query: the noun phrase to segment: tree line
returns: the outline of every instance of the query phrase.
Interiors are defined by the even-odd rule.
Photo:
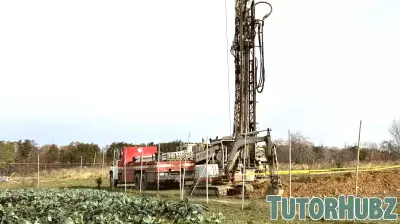
[[[356,143],[339,148],[340,147],[326,147],[322,145],[315,145],[310,139],[299,132],[291,133],[291,147],[292,163],[297,164],[328,163],[333,163],[333,165],[341,168],[344,164],[353,162],[357,160],[358,146]],[[385,161],[400,161],[400,120],[394,119],[388,131],[391,137],[378,143],[364,141],[360,143],[360,149],[359,160],[363,162],[368,161],[368,162]],[[279,162],[284,163],[289,163],[289,144],[285,144],[285,140],[277,140],[277,153]]]
[[[0,141],[0,167],[8,163],[37,163],[38,153],[42,163],[80,164],[82,158],[82,163],[86,164],[93,163],[101,163],[104,152],[105,162],[110,163],[113,159],[114,151],[118,151],[125,146],[148,146],[159,145],[153,142],[138,144],[123,142],[114,142],[102,148],[98,145],[93,143],[71,142],[70,144],[61,146],[54,144],[40,146],[33,140],[26,139],[17,141]],[[358,146],[356,144],[345,146],[341,148],[337,147],[326,147],[322,145],[316,145],[307,137],[298,132],[291,134],[292,163],[302,164],[312,162],[316,163],[333,162],[338,166],[344,163],[356,160]],[[400,160],[400,120],[394,120],[389,130],[392,139],[382,141],[379,143],[363,142],[360,147],[360,161],[377,161]],[[277,146],[278,159],[280,163],[289,163],[288,157],[289,147],[284,140],[276,140]],[[174,152],[183,142],[179,140],[159,143],[161,152]]]
[[[357,144],[347,145],[341,148],[337,147],[328,147],[321,145],[317,145],[312,142],[305,136],[298,132],[296,133],[291,133],[291,161],[295,164],[316,164],[314,163],[325,164],[330,163],[334,166],[338,167],[342,167],[346,164],[351,163],[357,160],[358,147]],[[360,145],[360,150],[359,159],[361,162],[394,161],[400,160],[400,147],[394,141],[388,140],[384,140],[378,144],[371,142],[362,142]],[[277,140],[277,147],[278,161],[281,163],[289,163],[289,145],[283,140]]]
[[[121,149],[126,146],[151,146],[155,145],[154,142],[137,144],[122,142],[114,142],[102,148],[97,144],[92,143],[72,142],[70,144],[59,146],[55,144],[51,144],[40,146],[34,140],[26,139],[25,140],[13,141],[0,141],[0,167],[5,164],[10,163],[37,163],[38,155],[42,164],[43,163],[81,164],[81,158],[83,164],[96,163],[102,162],[102,154],[104,153],[106,163],[113,161],[114,151],[118,152]],[[176,148],[184,143],[179,140],[168,142],[164,142],[160,143],[161,152],[169,152],[176,151]]]

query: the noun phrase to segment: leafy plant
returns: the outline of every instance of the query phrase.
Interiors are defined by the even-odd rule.
[[[190,203],[188,200],[180,202],[173,202],[140,196],[130,196],[122,193],[114,192],[100,191],[89,189],[14,189],[0,191],[0,223],[69,223],[73,224],[78,223],[108,223],[112,224],[133,223],[161,224],[168,223],[187,224],[191,223],[198,224],[202,223],[209,224],[222,222],[224,218],[221,214],[206,217],[202,214],[207,211],[207,207],[200,205]]]
[[[100,189],[101,187],[102,182],[102,178],[101,177],[97,177],[95,180],[97,185],[97,188]]]

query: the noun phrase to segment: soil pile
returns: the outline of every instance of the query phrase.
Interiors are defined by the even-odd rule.
[[[347,173],[345,174],[332,174],[332,176],[323,176],[319,175],[309,176],[302,176],[292,177],[292,197],[320,197],[344,195],[354,195],[355,191],[355,180],[356,178],[354,173]],[[400,191],[400,169],[370,172],[359,172],[358,186],[359,190],[357,195],[384,194],[388,192]],[[254,198],[265,197],[265,193],[269,185],[269,181],[261,183],[254,184],[254,191],[249,196]],[[284,196],[289,197],[289,180],[287,176],[282,176],[282,182],[284,189]]]

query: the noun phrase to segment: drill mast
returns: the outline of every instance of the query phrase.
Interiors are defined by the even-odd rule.
[[[256,120],[256,94],[262,92],[264,88],[265,75],[264,62],[263,29],[264,21],[272,12],[272,6],[266,2],[256,2],[253,0],[236,0],[235,33],[233,44],[231,48],[231,52],[235,59],[235,95],[234,118],[234,125],[233,136],[238,136],[250,132],[255,132],[257,123]],[[255,19],[255,7],[259,4],[266,4],[271,7],[271,11],[261,19]],[[248,149],[249,155],[245,155],[248,159],[247,164],[254,168],[255,163],[255,144],[248,144]],[[256,58],[256,51],[258,47],[260,60]],[[256,39],[258,39],[258,45],[256,45]]]
[[[263,39],[263,32],[264,20],[272,13],[272,6],[268,3],[263,1],[257,2],[253,0],[236,0],[235,31],[231,52],[234,57],[235,65],[235,95],[234,118],[233,136],[226,136],[222,138],[210,139],[210,149],[201,150],[195,154],[196,165],[201,165],[210,161],[213,164],[218,164],[218,169],[225,171],[214,182],[210,188],[206,183],[208,189],[213,189],[216,195],[227,195],[228,189],[235,189],[236,175],[240,162],[244,162],[242,172],[249,168],[255,168],[256,171],[264,171],[263,163],[261,159],[256,159],[256,144],[262,142],[266,143],[265,156],[270,175],[270,181],[271,185],[269,190],[270,194],[282,194],[282,185],[278,173],[278,163],[275,145],[271,141],[270,129],[265,130],[268,134],[264,136],[257,136],[261,131],[256,130],[256,94],[263,92],[265,77]],[[271,8],[270,12],[260,19],[256,19],[255,10],[258,4],[266,4]],[[202,189],[198,191],[200,193],[204,192],[204,184]],[[255,56],[258,49],[259,59]],[[197,189],[194,185],[192,193]],[[246,161],[242,161],[245,156]],[[245,151],[248,155],[244,155]]]

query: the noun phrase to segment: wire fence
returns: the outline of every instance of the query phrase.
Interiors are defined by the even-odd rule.
[[[4,187],[37,187],[41,186],[52,187],[59,187],[75,185],[94,185],[96,179],[101,178],[102,182],[108,179],[108,172],[111,164],[105,163],[30,163],[8,163],[0,162],[0,181]]]
[[[81,168],[86,169],[97,169],[105,166],[109,166],[111,164],[93,163],[39,163],[39,167],[37,163],[8,163],[0,162],[0,176],[9,176],[15,174],[12,176],[31,176],[37,174],[38,170],[42,173],[49,173],[56,172],[64,170],[79,169]]]

